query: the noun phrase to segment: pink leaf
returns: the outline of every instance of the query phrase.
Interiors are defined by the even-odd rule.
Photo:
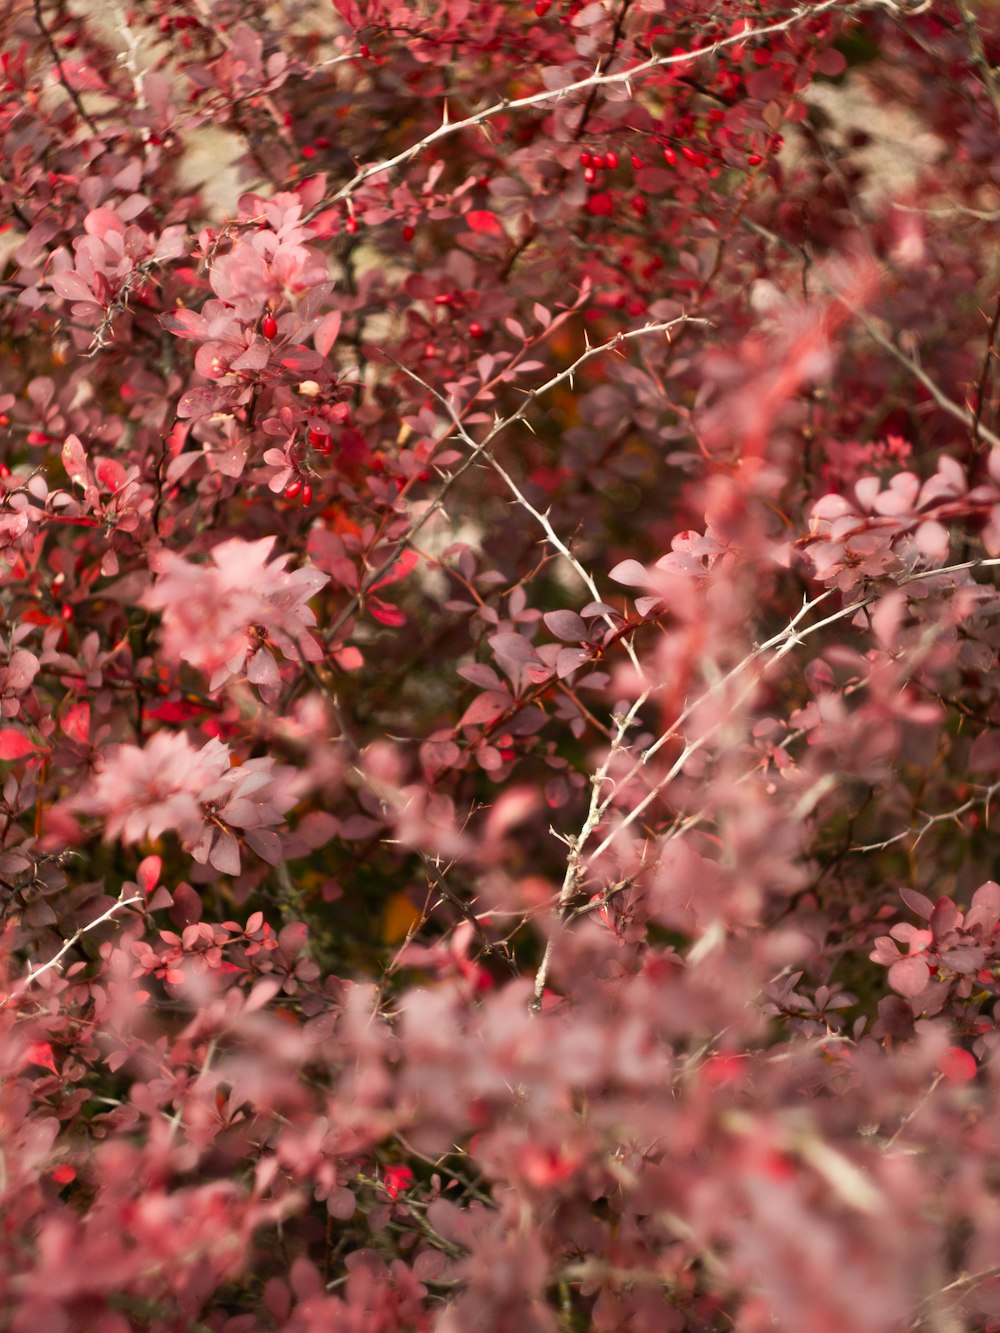
[[[51,274],[50,281],[51,285],[56,294],[65,299],[92,303],[96,300],[94,294],[81,276],[73,270],[65,270]]]
[[[335,311],[325,315],[313,333],[313,341],[317,351],[323,356],[328,356],[337,339],[342,321],[342,315],[340,311]]]
[[[458,723],[459,728],[475,725],[485,725],[494,721],[508,709],[513,701],[508,693],[497,691],[488,691],[478,696],[469,706]]]
[[[890,967],[888,973],[889,984],[900,994],[912,998],[920,995],[926,988],[930,979],[930,973],[928,965],[922,957],[912,956],[901,959]]]
[[[924,919],[929,920],[934,910],[934,903],[926,896],[914,890],[903,887],[900,891],[900,896],[906,905],[916,914]]]
[[[544,614],[543,621],[552,634],[558,638],[570,642],[579,642],[588,639],[588,632],[587,625],[577,613],[570,610],[558,610]]]
[[[644,587],[649,585],[650,577],[644,566],[634,559],[627,559],[622,561],[609,571],[609,577],[616,582],[630,586]]]
[[[529,641],[519,634],[506,632],[490,636],[488,642],[495,653],[499,656],[511,661],[523,663],[536,663],[540,661],[537,652]]]

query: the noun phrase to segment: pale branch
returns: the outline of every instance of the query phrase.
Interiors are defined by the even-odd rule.
[[[970,797],[959,805],[949,810],[926,816],[925,821],[919,829],[908,828],[879,842],[853,846],[848,849],[852,852],[865,853],[881,851],[912,836],[914,848],[931,829],[939,823],[953,822],[958,823],[962,815],[982,806],[987,812],[994,796],[1000,789],[1000,782],[996,782],[985,788],[982,792]]]
[[[627,732],[634,724],[649,695],[648,689],[638,697],[626,713],[615,718],[615,733],[605,758],[591,778],[591,791],[588,812],[579,834],[574,837],[564,839],[570,849],[557,904],[559,922],[565,918],[577,889],[582,869],[581,858],[586,842],[602,817],[601,810],[602,804],[601,793],[611,765],[616,755],[624,748]],[[531,1006],[534,1013],[540,1010],[555,943],[555,929],[547,941],[541,962],[535,976]]]
[[[489,446],[503,431],[524,418],[529,408],[543,395],[567,380],[571,383],[575,374],[587,361],[605,352],[618,349],[622,343],[662,331],[668,339],[673,328],[689,323],[698,323],[711,327],[711,321],[682,315],[668,322],[647,325],[640,328],[620,333],[606,343],[587,348],[573,363],[536,388],[526,392],[524,403],[508,417],[496,422],[480,443],[473,439],[450,401],[406,367],[400,368],[435,397],[449,415],[457,435],[474,456],[483,456],[504,482],[517,502],[541,527],[550,546],[562,556],[581,580],[595,602],[603,601],[594,579],[556,532],[547,515],[532,505],[512,476],[489,451]],[[643,671],[633,645],[626,639],[623,646],[639,676]],[[612,630],[618,627],[606,612],[601,617]]]
[[[819,620],[803,626],[802,619],[833,594],[834,589],[828,589],[807,601],[785,627],[763,643],[755,646],[744,658],[683,709],[675,721],[638,757],[630,770],[617,782],[624,787],[639,775],[650,759],[672,739],[676,738],[687,720],[763,657],[772,654],[732,702],[732,709],[737,708],[757,687],[765,673],[805,639],[877,602],[889,589],[881,588],[866,597],[846,605]],[[655,799],[718,730],[726,719],[720,719],[693,741],[685,743],[681,753],[654,787],[609,831],[587,858],[592,862],[603,854],[623,830],[636,822]],[[1000,566],[1000,557],[990,557],[917,572],[899,579],[893,586],[899,587],[968,570]],[[614,802],[613,792],[600,803],[595,820],[590,812],[581,835],[573,842],[575,864],[579,864],[586,843]]]
[[[811,267],[810,272],[828,294],[847,308],[872,340],[892,357],[927,390],[939,408],[967,427],[976,441],[981,438],[995,448],[1000,448],[1000,437],[981,423],[974,412],[951,399],[911,356],[906,353],[881,331],[875,323],[833,283],[815,263],[807,248],[789,241],[767,228],[749,219],[742,219],[747,228],[763,238],[791,252],[798,252]]]
[[[440,126],[422,139],[391,157],[359,169],[351,179],[304,214],[303,221],[309,221],[328,208],[354,194],[359,187],[374,177],[393,171],[443,139],[479,126],[500,115],[561,101],[575,94],[587,94],[600,88],[616,85],[630,86],[631,82],[658,70],[696,62],[738,44],[746,44],[773,36],[833,9],[849,14],[873,8],[896,8],[889,0],[859,0],[855,3],[843,4],[841,0],[821,0],[820,4],[799,6],[784,18],[723,37],[699,49],[665,56],[654,55],[624,70],[602,72],[600,67],[591,75],[554,89],[547,89],[517,98],[503,99],[459,120],[449,120],[446,107]]]
[[[21,985],[11,993],[16,996],[23,993],[49,970],[60,965],[62,959],[76,944],[83,936],[114,917],[120,909],[142,901],[141,895],[134,895],[128,898],[120,898],[109,908],[97,918],[77,930],[71,937],[64,941],[59,950],[41,966],[33,967],[29,962],[27,975],[22,979]]]
[[[957,0],[957,6],[967,38],[972,61],[982,78],[984,87],[992,105],[998,125],[1000,125],[1000,88],[997,81],[997,74],[986,53],[980,29],[974,12],[967,0]]]
[[[619,347],[622,343],[662,331],[668,336],[671,329],[688,322],[696,322],[711,327],[711,321],[680,316],[666,323],[649,325],[620,333],[606,343],[587,348],[572,364],[541,385],[525,392],[524,402],[514,413],[494,424],[483,440],[477,443],[468,434],[452,403],[413,371],[400,363],[395,363],[402,372],[428,392],[442,405],[456,431],[470,450],[466,458],[445,478],[434,497],[404,535],[395,542],[390,553],[380,565],[369,573],[359,589],[330,626],[326,638],[329,643],[361,605],[366,594],[388,574],[405,551],[411,548],[419,534],[434,515],[443,510],[446,497],[460,478],[479,461],[484,460],[496,466],[488,451],[495,438],[514,423],[523,419],[533,403],[550,390],[574,376],[581,366],[594,357]],[[563,545],[553,530],[551,535],[560,544],[554,548],[569,560],[596,601],[601,600],[592,580]],[[538,511],[532,508],[533,517],[540,518]],[[625,645],[632,656],[631,645]]]

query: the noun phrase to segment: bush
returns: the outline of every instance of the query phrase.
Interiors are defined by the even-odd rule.
[[[493,1333],[1000,1329],[1000,1158],[996,1122],[1000,898],[989,818],[1000,783],[1000,421],[996,361],[1000,18],[966,4],[656,5],[640,0],[300,5],[156,0],[132,10],[11,1],[3,14],[0,560],[0,887],[2,891],[0,1327],[14,1332]]]

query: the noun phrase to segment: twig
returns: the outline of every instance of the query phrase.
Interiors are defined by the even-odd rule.
[[[927,816],[925,823],[915,834],[911,827],[880,842],[849,847],[848,851],[862,853],[881,851],[892,845],[914,835],[914,847],[935,824],[950,821],[957,822],[962,814],[980,805],[988,807],[995,794],[1000,788],[1000,781],[991,785],[980,795],[971,797],[958,806],[950,810]]]
[[[350,196],[363,184],[374,177],[391,171],[409,161],[440,140],[478,126],[499,115],[563,100],[575,94],[588,93],[597,88],[630,83],[656,70],[696,62],[738,44],[746,44],[783,32],[806,19],[812,20],[830,9],[840,9],[846,14],[875,7],[883,8],[886,0],[864,0],[860,3],[843,5],[839,0],[823,0],[820,4],[799,6],[783,19],[721,38],[703,48],[667,56],[653,56],[625,70],[604,73],[600,71],[557,89],[548,89],[518,98],[501,100],[461,120],[453,121],[444,116],[441,125],[421,140],[392,157],[358,170],[353,178],[332,194],[327,196],[302,217],[308,222],[332,205]]]
[[[838,289],[813,262],[807,248],[794,244],[752,220],[744,219],[744,225],[757,234],[789,251],[798,251],[811,267],[811,271],[828,294],[843,304],[859,322],[871,339],[886,351],[915,378],[921,383],[941,409],[966,426],[976,437],[981,436],[994,448],[1000,448],[1000,437],[981,424],[970,410],[951,399],[923,369],[879,330],[876,324]]]
[[[55,64],[60,83],[74,104],[81,118],[95,136],[99,134],[99,130],[96,124],[84,108],[79,95],[66,78],[61,60],[52,37],[42,17],[41,0],[34,0],[34,17]]]
[[[668,322],[647,325],[640,328],[620,333],[606,343],[586,349],[570,366],[559,372],[544,384],[526,393],[524,402],[514,413],[495,424],[480,443],[475,442],[450,401],[405,366],[400,369],[433,395],[449,415],[460,439],[477,458],[483,456],[504,482],[517,502],[541,527],[549,544],[568,562],[596,603],[602,599],[594,579],[557,534],[547,515],[532,505],[511,475],[488,450],[498,436],[516,422],[521,421],[536,400],[568,379],[571,383],[575,374],[587,361],[609,350],[616,350],[624,343],[653,333],[664,333],[668,338],[675,327],[695,322],[713,328],[710,321],[682,315]],[[632,643],[624,639],[625,650],[638,674],[642,675],[641,666]],[[610,628],[618,629],[608,613],[603,613],[603,619]]]
[[[124,899],[120,898],[100,916],[76,931],[74,935],[65,941],[55,955],[36,969],[29,963],[27,976],[23,978],[21,984],[12,994],[17,995],[21,994],[37,981],[42,975],[51,969],[60,965],[61,960],[83,936],[112,918],[122,908],[142,901],[140,894]],[[13,997],[9,995],[3,1004]]]

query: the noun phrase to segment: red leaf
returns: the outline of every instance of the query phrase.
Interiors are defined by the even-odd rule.
[[[466,219],[471,230],[477,233],[501,237],[505,234],[502,226],[496,215],[488,210],[473,210],[466,214]]]
[[[372,596],[368,603],[368,609],[373,618],[385,625],[398,628],[406,623],[406,619],[403,613],[395,606]]]
[[[971,1053],[957,1046],[950,1046],[938,1060],[938,1068],[946,1080],[953,1082],[967,1082],[974,1078],[977,1072],[976,1060]]]
[[[15,729],[2,729],[0,733],[0,760],[13,760],[37,752],[37,747],[26,735]]]
[[[48,1042],[37,1041],[30,1044],[25,1053],[23,1064],[27,1065],[32,1064],[49,1070],[55,1074],[59,1072],[55,1063],[52,1047]]]
[[[88,701],[81,701],[71,706],[61,720],[62,730],[70,739],[80,744],[87,744],[89,739],[90,723],[90,707]]]
[[[409,1189],[415,1179],[412,1170],[406,1166],[388,1166],[384,1168],[383,1181],[386,1192],[392,1200],[396,1199],[401,1191]]]

